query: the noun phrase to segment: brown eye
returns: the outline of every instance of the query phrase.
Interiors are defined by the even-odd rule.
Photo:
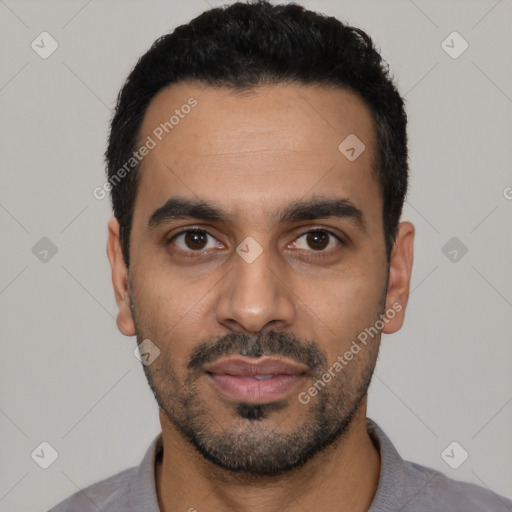
[[[198,229],[187,229],[189,230],[184,230],[177,234],[169,240],[169,244],[173,244],[181,250],[185,252],[197,252],[218,247],[219,242],[211,235],[207,231]]]
[[[198,250],[203,249],[207,242],[207,236],[204,232],[196,231],[190,231],[184,234],[184,241],[187,247],[191,249]]]
[[[341,240],[333,233],[327,230],[312,230],[299,236],[293,244],[295,248],[307,250],[315,252],[326,252],[337,245],[342,245]]]
[[[316,250],[323,250],[328,245],[329,241],[329,235],[324,232],[316,231],[315,232],[311,232],[307,234],[306,241],[310,247]]]

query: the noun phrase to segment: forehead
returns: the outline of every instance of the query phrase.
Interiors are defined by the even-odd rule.
[[[196,83],[179,83],[166,88],[158,93],[149,105],[141,127],[139,145],[151,146],[141,165],[135,213],[147,218],[172,195],[208,200],[233,214],[263,221],[264,213],[270,213],[290,201],[309,196],[348,197],[370,216],[380,216],[381,201],[379,184],[373,168],[376,144],[372,112],[355,93],[339,88],[282,84],[258,87],[247,93],[235,93],[232,89],[207,87]],[[357,159],[352,158],[363,149]]]

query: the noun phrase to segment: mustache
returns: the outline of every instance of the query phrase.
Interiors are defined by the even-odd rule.
[[[232,332],[200,344],[192,352],[187,368],[191,370],[199,370],[204,364],[212,362],[222,357],[237,354],[248,357],[275,356],[283,356],[309,367],[313,373],[321,373],[323,369],[327,367],[327,358],[314,342],[300,340],[292,334],[273,330],[269,330],[252,336],[244,332]]]

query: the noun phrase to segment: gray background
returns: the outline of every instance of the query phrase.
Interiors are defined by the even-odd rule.
[[[103,155],[111,111],[119,88],[138,57],[159,36],[221,1],[48,1],[0,0],[0,54],[1,159],[0,220],[2,231],[0,278],[0,309],[2,317],[0,511],[41,511],[89,484],[138,463],[159,429],[157,407],[134,352],[135,339],[122,337],[114,323],[116,311],[105,250],[110,203],[94,199],[91,191],[104,183]],[[369,413],[392,438],[403,457],[441,470],[453,478],[475,482],[512,498],[512,342],[512,221],[512,122],[512,3],[508,1],[347,1],[319,0],[299,2],[305,6],[338,17],[366,30],[381,47],[408,105],[410,142],[411,188],[403,217],[417,226],[411,296],[404,328],[394,336],[384,336],[381,355],[370,393]],[[42,31],[48,31],[60,46],[48,59],[42,59],[30,46]],[[455,440],[470,454],[458,469],[451,469],[440,455]],[[30,456],[44,440],[58,452],[58,459],[45,471]],[[469,48],[455,60],[440,45],[455,30],[469,43]],[[469,250],[454,263],[444,245],[454,236]],[[31,249],[44,236],[58,248],[43,261]],[[450,454],[455,461],[462,453],[458,448]]]

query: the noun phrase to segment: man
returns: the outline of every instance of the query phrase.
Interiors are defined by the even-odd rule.
[[[213,9],[156,41],[133,69],[119,96],[106,155],[115,218],[109,222],[108,254],[118,308],[117,326],[124,335],[137,337],[145,374],[158,403],[162,428],[140,465],[86,488],[55,507],[53,511],[153,512],[274,511],[512,511],[512,502],[474,485],[456,482],[431,469],[403,461],[381,429],[366,417],[367,392],[378,354],[381,333],[395,333],[404,322],[413,258],[414,226],[399,220],[408,184],[406,117],[401,99],[369,37],[360,30],[294,5],[278,6],[262,2]]]

